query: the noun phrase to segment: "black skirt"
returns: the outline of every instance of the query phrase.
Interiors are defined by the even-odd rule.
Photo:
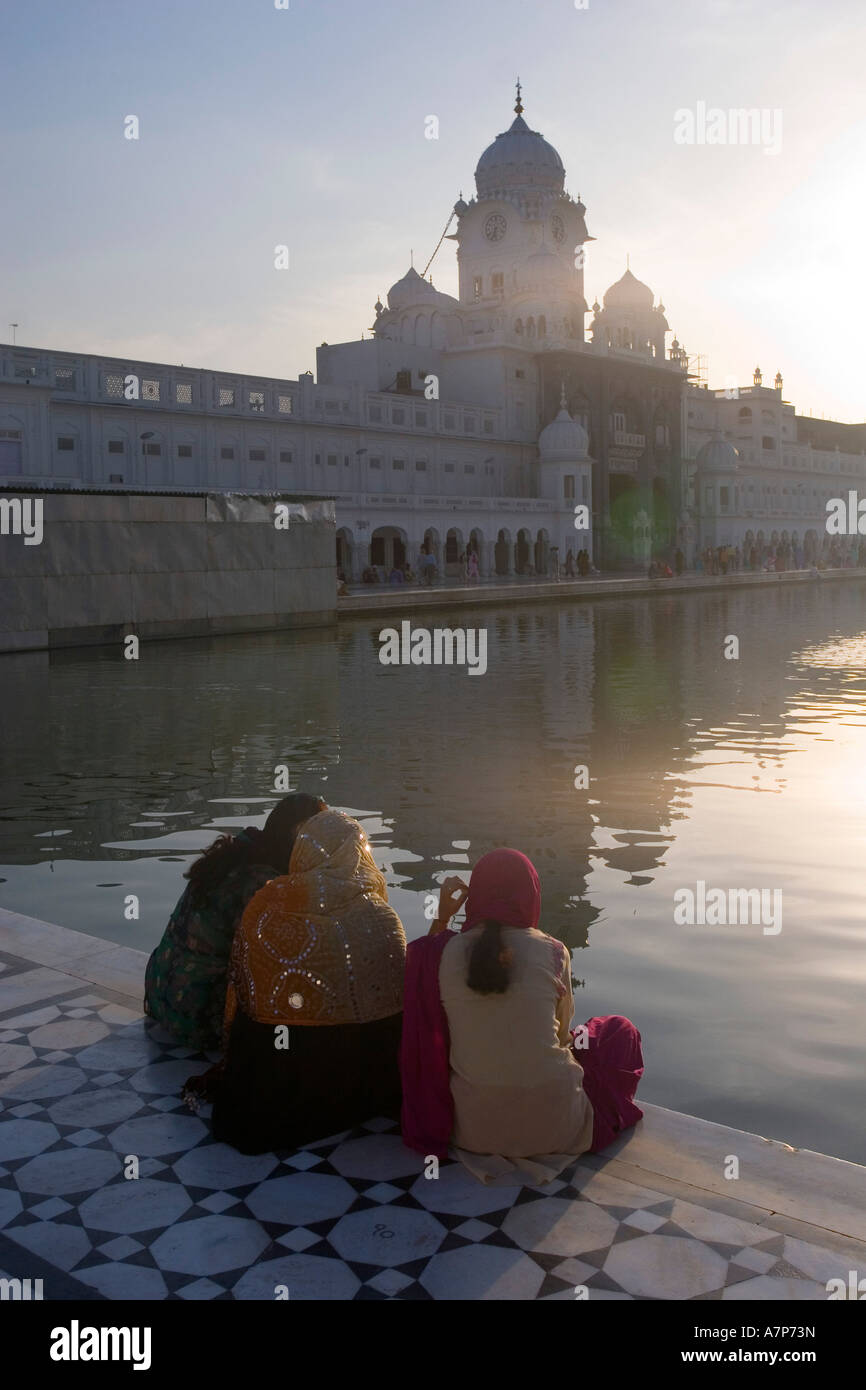
[[[398,1056],[403,1012],[372,1023],[331,1026],[288,1026],[288,1049],[275,1047],[275,1025],[254,1022],[239,1009],[232,1024],[226,1064],[215,1091],[212,1121],[213,1136],[246,1154],[295,1149],[379,1116],[399,1119],[401,1094]]]

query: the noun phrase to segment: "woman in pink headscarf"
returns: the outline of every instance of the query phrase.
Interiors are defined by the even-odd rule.
[[[516,1159],[600,1151],[643,1116],[633,1099],[643,1068],[639,1031],[620,1015],[592,1019],[574,1034],[570,1028],[573,1010],[570,953],[563,944],[539,930],[540,884],[533,864],[517,850],[498,849],[482,857],[473,870],[468,888],[457,878],[446,879],[440,892],[439,914],[428,935],[408,947],[401,1052],[403,1098],[402,1125],[404,1143],[422,1153],[445,1157],[450,1143],[469,1153]],[[447,924],[465,900],[467,911],[462,932],[451,932]]]

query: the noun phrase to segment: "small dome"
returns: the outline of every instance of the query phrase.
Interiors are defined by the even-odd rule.
[[[698,469],[703,473],[720,472],[729,472],[737,469],[739,461],[739,454],[735,447],[721,437],[721,432],[717,430],[715,436],[701,446],[696,455],[695,463]]]
[[[531,130],[523,119],[522,115],[518,115],[507,132],[499,134],[494,141],[482,154],[475,171],[476,187],[480,198],[504,189],[530,187],[562,192],[564,186],[565,170],[558,152],[537,132]]]
[[[394,310],[422,304],[438,304],[442,306],[454,307],[456,302],[453,298],[438,291],[412,267],[408,272],[389,289],[387,297],[389,310]]]
[[[564,404],[555,419],[544,428],[539,436],[538,445],[542,462],[570,462],[587,458],[588,440],[587,432],[580,423],[574,420]]]
[[[604,307],[652,309],[654,297],[653,291],[646,285],[640,281],[627,269],[624,275],[608,289],[604,296]]]

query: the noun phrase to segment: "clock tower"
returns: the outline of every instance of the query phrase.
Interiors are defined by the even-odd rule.
[[[531,337],[564,344],[564,340],[584,341],[583,245],[588,241],[583,205],[564,192],[565,170],[558,152],[524,121],[519,82],[514,122],[482,154],[475,173],[477,196],[468,203],[461,198],[456,205],[460,303],[464,308],[494,311],[505,333],[526,348]]]

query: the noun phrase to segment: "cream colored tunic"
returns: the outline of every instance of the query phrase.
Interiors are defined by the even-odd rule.
[[[504,994],[481,995],[466,985],[469,954],[483,927],[454,936],[442,953],[439,975],[440,991],[450,1030],[451,1089],[455,1108],[454,1145],[469,1152],[515,1158],[553,1154],[582,1154],[592,1143],[593,1111],[582,1085],[583,1070],[571,1050],[569,1029],[573,1013],[570,956],[565,945],[537,930],[503,928],[503,946],[513,951],[509,986]]]

